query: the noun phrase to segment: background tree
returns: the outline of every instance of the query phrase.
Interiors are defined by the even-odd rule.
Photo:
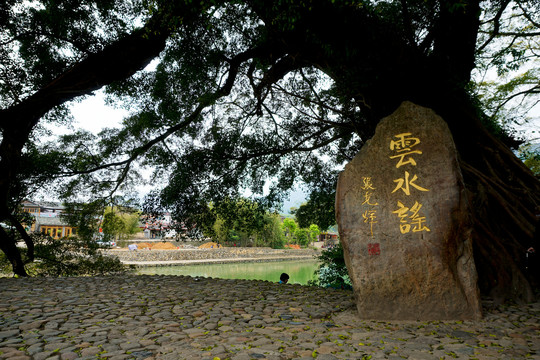
[[[294,219],[290,218],[284,218],[282,224],[283,232],[284,232],[287,243],[295,242],[296,240],[296,232],[298,228],[298,226]]]
[[[326,230],[336,224],[335,213],[335,189],[323,192],[318,191],[310,193],[310,197],[306,203],[301,204],[299,208],[294,213],[296,219],[300,227],[308,227],[312,224],[316,224],[321,229]]]
[[[255,246],[267,246],[278,249],[283,248],[285,240],[284,234],[282,230],[281,222],[281,218],[279,214],[275,213],[268,213],[265,218],[265,224],[262,230],[256,234]]]
[[[521,257],[534,232],[534,209],[540,202],[540,183],[508,148],[519,143],[503,132],[472,92],[471,72],[484,54],[496,60],[497,48],[504,51],[505,45],[497,41],[501,35],[515,33],[521,39],[533,39],[540,14],[538,1],[369,1],[283,0],[272,2],[258,0],[236,1],[179,1],[127,2],[119,0],[80,1],[77,6],[66,0],[25,3],[8,0],[0,5],[1,71],[0,220],[11,223],[28,246],[28,259],[32,259],[32,241],[12,214],[13,199],[18,196],[24,168],[30,173],[39,168],[23,165],[32,141],[38,148],[37,154],[55,154],[49,173],[63,189],[75,194],[110,194],[137,181],[139,167],[154,166],[154,180],[166,178],[160,200],[182,221],[202,212],[209,202],[227,196],[236,197],[248,188],[259,198],[270,185],[265,201],[270,208],[300,179],[315,191],[336,180],[337,172],[372,135],[379,120],[394,111],[404,99],[433,109],[448,123],[459,153],[460,165],[472,203],[474,253],[482,292],[530,300],[535,279],[525,273]],[[131,110],[120,129],[107,129],[99,136],[77,131],[49,143],[36,140],[46,123],[71,122],[62,104],[106,86],[111,101]],[[0,229],[0,246],[19,275],[27,273],[13,236]],[[518,28],[502,19],[506,13],[517,14],[526,26]],[[155,67],[140,71],[155,58]],[[507,56],[497,61],[512,64]]]
[[[528,144],[526,145],[522,145],[519,150],[519,156],[523,161],[526,166],[530,168],[534,175],[538,178],[540,178],[540,145],[536,144],[534,145]]]
[[[139,226],[140,213],[138,211],[136,212],[128,213],[124,213],[120,215],[122,223],[122,231],[120,235],[120,239],[126,240],[130,238],[131,236],[136,234],[140,232],[141,230]]]
[[[224,229],[221,239],[227,241],[231,241],[238,245],[246,245],[252,242],[255,233],[259,231],[264,225],[264,220],[265,210],[260,208],[257,203],[246,199],[237,199],[225,198],[213,204],[213,210],[216,215],[216,225]]]
[[[319,241],[318,240],[318,236],[319,236],[321,232],[319,228],[316,224],[311,224],[308,229],[309,233],[309,238],[311,242]]]
[[[139,212],[132,209],[120,209],[116,207],[107,207],[104,212],[102,224],[101,223],[103,234],[103,240],[107,241],[127,239],[132,235],[133,235],[140,231],[139,226],[139,219],[140,215]]]
[[[90,241],[94,241],[98,233],[99,233],[100,221],[107,205],[106,201],[100,200],[96,200],[89,202],[76,202],[76,201],[64,203],[64,210],[60,215],[62,220],[75,229],[78,237]]]
[[[208,204],[200,213],[192,215],[191,220],[196,227],[200,229],[206,237],[210,237],[221,243],[233,243],[239,246],[274,243],[278,247],[281,242],[280,237],[276,238],[274,226],[276,214],[269,213],[265,207],[256,201],[245,198],[237,198],[225,197]],[[269,235],[263,235],[264,231],[269,231]]]
[[[114,212],[109,210],[104,213],[102,222],[101,229],[104,241],[112,241],[116,239],[122,231],[123,224],[119,216],[117,216]]]
[[[225,227],[224,222],[221,218],[216,218],[212,231],[213,237],[215,241],[222,244],[229,240],[230,232],[230,228]]]
[[[309,232],[308,229],[299,227],[295,230],[294,234],[295,242],[300,245],[303,246],[307,246],[310,242]]]

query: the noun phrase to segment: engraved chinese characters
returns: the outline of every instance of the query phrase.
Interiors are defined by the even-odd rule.
[[[413,155],[421,155],[423,151],[411,149],[420,144],[420,138],[411,137],[412,133],[403,133],[394,136],[394,139],[390,141],[390,150],[397,154],[390,156],[390,159],[399,159],[395,168],[399,168],[405,165],[416,167],[417,163],[414,159]],[[421,215],[420,211],[423,205],[414,199],[414,204],[410,207],[405,206],[399,199],[397,202],[398,209],[392,212],[400,218],[400,229],[401,233],[407,233],[411,230],[411,226],[413,232],[426,231],[430,231],[426,224],[426,217]],[[403,178],[399,178],[393,181],[398,184],[391,193],[394,193],[399,190],[403,191],[404,195],[411,196],[411,189],[424,192],[430,191],[418,185],[415,180],[419,179],[415,173],[411,178],[408,171],[405,171]]]
[[[365,223],[369,223],[370,227],[370,232],[373,237],[373,226],[376,222],[376,214],[377,210],[376,209],[377,203],[370,203],[370,199],[373,193],[374,189],[370,177],[362,177],[363,185],[362,189],[364,192],[363,194],[365,201],[361,204],[370,207],[362,214]]]
[[[467,213],[467,201],[451,135],[445,122],[430,110],[405,102],[395,113],[381,121],[374,135],[340,175],[336,197],[336,214],[346,262],[352,281],[360,317],[374,319],[464,319],[479,318],[481,314]]]
[[[373,227],[377,222],[377,209],[378,203],[370,202],[371,197],[374,193],[375,188],[373,186],[372,181],[370,177],[362,177],[363,186],[361,188],[363,192],[364,201],[361,205],[369,207],[362,214],[365,223],[369,223],[370,234],[373,238],[374,234],[373,231]],[[380,243],[368,243],[367,246],[368,250],[368,254],[371,256],[380,255]]]

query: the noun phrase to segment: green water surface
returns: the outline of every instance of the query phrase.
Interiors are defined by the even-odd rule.
[[[280,275],[284,272],[290,275],[289,283],[306,285],[309,280],[315,280],[314,272],[318,268],[319,262],[315,260],[309,260],[307,261],[286,261],[255,263],[241,263],[177,266],[147,267],[142,267],[138,269],[138,274],[153,275],[183,275],[229,279],[265,280],[275,282],[279,282]]]

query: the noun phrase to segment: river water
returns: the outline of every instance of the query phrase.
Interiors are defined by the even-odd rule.
[[[290,275],[289,283],[306,285],[309,280],[314,280],[316,276],[314,273],[320,262],[313,260],[297,261],[284,261],[257,263],[240,263],[218,264],[178,266],[142,267],[138,269],[138,274],[155,275],[187,275],[195,277],[206,277],[231,279],[265,280],[275,282],[279,282],[280,275],[284,272]]]

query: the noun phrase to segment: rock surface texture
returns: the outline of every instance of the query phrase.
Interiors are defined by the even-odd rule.
[[[346,262],[353,285],[359,316],[364,319],[407,320],[478,319],[482,314],[471,241],[467,198],[452,137],[446,123],[431,110],[405,101],[396,112],[381,121],[374,135],[339,176],[336,198],[336,214]]]

